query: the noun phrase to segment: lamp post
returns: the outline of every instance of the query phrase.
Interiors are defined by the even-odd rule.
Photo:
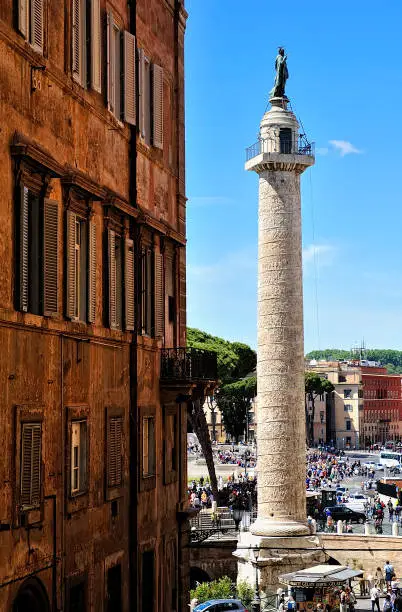
[[[260,548],[256,546],[251,549],[254,559],[255,565],[255,589],[254,598],[250,605],[251,612],[260,612],[261,608],[261,601],[259,592],[258,575],[258,561]]]

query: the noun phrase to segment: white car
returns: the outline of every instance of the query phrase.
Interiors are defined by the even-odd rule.
[[[367,463],[363,463],[363,467],[366,467],[367,469],[371,469],[375,470],[376,469],[376,465],[375,462],[365,462]]]
[[[379,471],[382,470],[384,470],[384,465],[383,465],[379,463],[377,465],[376,463],[375,469]]]

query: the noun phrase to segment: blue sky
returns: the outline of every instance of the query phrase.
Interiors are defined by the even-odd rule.
[[[286,92],[310,139],[317,143],[316,165],[302,175],[302,205],[303,221],[305,349],[356,346],[363,338],[368,347],[402,349],[402,124],[401,120],[402,88],[402,1],[390,0],[381,5],[373,0],[300,1],[272,2],[265,0],[187,0],[188,19],[186,39],[186,122],[188,270],[188,324],[232,340],[244,341],[256,347],[256,303],[258,175],[244,171],[245,148],[255,142],[274,77],[273,65],[278,45],[286,46],[290,76]]]

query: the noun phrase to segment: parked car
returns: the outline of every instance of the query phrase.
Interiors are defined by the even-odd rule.
[[[234,599],[216,599],[210,600],[200,604],[194,608],[194,612],[224,612],[234,610],[245,612],[247,612],[247,610],[244,606],[240,600]]]
[[[336,506],[332,506],[324,508],[324,513],[329,510],[334,521],[343,520],[350,522],[358,523],[362,524],[366,521],[366,517],[364,513],[356,511],[350,508],[343,504],[340,504]]]
[[[363,466],[370,470],[375,470],[376,468],[376,463],[374,462],[365,462],[367,463],[363,463]]]

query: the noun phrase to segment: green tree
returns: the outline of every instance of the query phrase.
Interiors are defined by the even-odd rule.
[[[195,328],[187,328],[187,345],[190,347],[217,352],[218,372],[218,377],[223,384],[236,380],[245,376],[256,368],[256,352],[247,345],[237,342],[231,342],[219,337],[214,336]]]
[[[315,401],[317,397],[322,396],[326,393],[331,393],[334,389],[333,384],[325,378],[316,373],[308,370],[305,374],[305,404],[306,426],[306,436],[307,442],[310,447],[314,445],[314,428],[315,406]],[[308,409],[308,402],[311,406],[311,413]]]
[[[220,387],[216,394],[216,401],[221,412],[226,431],[231,436],[238,442],[239,438],[247,428],[247,424],[252,401],[257,392],[256,381],[254,376],[249,378],[244,378],[236,382],[224,385]]]
[[[214,336],[195,328],[187,328],[187,347],[217,352],[218,378],[223,384],[230,383],[254,370],[256,366],[256,352],[245,344],[237,342],[230,342],[219,337]],[[188,420],[200,443],[206,461],[212,489],[216,500],[218,497],[216,472],[214,467],[212,448],[206,418],[203,410],[202,399],[198,399],[192,402],[192,408],[188,412]],[[241,409],[243,414],[245,409]]]
[[[241,600],[244,606],[248,607],[253,599],[253,588],[245,581],[240,581],[237,586],[232,581],[228,576],[226,576],[214,581],[201,583],[194,589],[190,590],[190,595],[191,599],[196,598],[200,604],[211,599],[228,599],[236,597]]]
[[[191,599],[197,598],[200,604],[210,599],[227,599],[232,597],[235,593],[235,589],[231,579],[227,576],[226,576],[214,581],[202,583],[190,591]]]

